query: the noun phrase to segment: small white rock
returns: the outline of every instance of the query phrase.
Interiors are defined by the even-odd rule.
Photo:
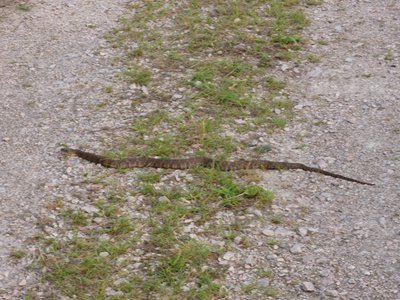
[[[81,208],[81,209],[87,213],[89,214],[98,213],[99,211],[99,209],[91,205],[86,205]]]
[[[100,256],[104,258],[109,256],[110,254],[109,253],[104,251],[105,252],[100,252],[99,255]]]
[[[308,76],[311,77],[317,77],[322,73],[322,69],[318,67],[308,73]]]
[[[275,236],[275,232],[273,230],[269,229],[265,229],[261,232],[266,236]]]
[[[183,95],[179,94],[174,94],[172,97],[172,99],[182,99],[183,97]]]
[[[142,86],[141,89],[144,94],[147,95],[149,94],[148,88],[146,86]]]
[[[19,286],[26,286],[27,282],[27,280],[26,279],[22,279],[19,283]]]
[[[260,278],[262,279],[258,279],[256,282],[256,285],[261,288],[265,288],[269,286],[270,284],[270,283],[269,279],[265,278]]]
[[[170,199],[169,198],[165,196],[162,196],[158,198],[158,202],[161,203],[170,203]]]
[[[339,296],[339,292],[336,290],[326,290],[325,294],[327,295],[325,296],[332,297],[337,297]]]
[[[303,237],[307,235],[308,231],[306,228],[302,227],[301,227],[298,229],[299,235]]]
[[[302,289],[307,292],[313,292],[315,291],[315,287],[314,287],[313,283],[309,282],[303,282],[302,285]]]
[[[294,245],[290,248],[290,252],[293,254],[299,254],[303,252],[302,247],[302,245],[300,244],[296,244]]]
[[[234,258],[235,254],[233,252],[229,251],[227,252],[223,255],[223,259],[226,260],[232,260]]]

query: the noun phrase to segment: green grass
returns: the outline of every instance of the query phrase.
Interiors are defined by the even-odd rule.
[[[86,226],[88,223],[87,217],[86,213],[80,210],[76,211],[68,210],[67,209],[64,213],[65,218],[69,220],[72,225],[77,226]]]
[[[113,87],[111,86],[106,86],[104,89],[105,92],[109,94],[113,92]]]
[[[287,84],[282,81],[280,81],[271,76],[268,76],[266,79],[266,85],[268,89],[268,90],[273,91],[278,91],[284,89],[286,85]]]
[[[127,78],[128,83],[133,83],[144,86],[149,84],[151,80],[152,74],[150,70],[137,66],[132,66],[124,73]]]
[[[275,216],[271,216],[270,221],[275,224],[279,224],[283,223],[283,217],[280,215],[273,215]]]
[[[28,254],[23,250],[15,249],[10,252],[9,256],[14,259],[19,260],[25,257]]]
[[[23,12],[28,12],[32,10],[32,6],[28,4],[24,3],[21,3],[16,5],[16,9]]]

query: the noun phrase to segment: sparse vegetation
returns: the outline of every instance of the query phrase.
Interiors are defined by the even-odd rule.
[[[297,57],[297,51],[303,48],[306,40],[301,36],[301,30],[308,22],[297,1],[234,1],[228,4],[224,1],[199,1],[195,0],[179,2],[155,0],[129,4],[133,12],[120,19],[120,27],[107,34],[110,44],[126,52],[119,62],[124,68],[121,78],[135,90],[131,99],[134,118],[130,128],[133,134],[124,138],[107,156],[117,159],[133,155],[168,157],[191,155],[205,155],[227,160],[237,149],[243,149],[247,142],[234,138],[235,133],[258,129],[270,132],[283,128],[292,115],[292,102],[284,93],[286,83],[272,75],[272,67],[278,64],[278,60],[289,60]],[[45,276],[62,294],[79,299],[223,299],[227,291],[219,283],[225,274],[225,268],[218,264],[218,258],[235,242],[238,247],[249,248],[254,246],[243,233],[247,229],[246,209],[254,207],[267,213],[275,194],[258,185],[256,176],[239,176],[234,173],[220,171],[217,166],[211,169],[193,168],[187,178],[179,179],[179,185],[169,186],[171,171],[139,170],[132,185],[127,188],[104,178],[85,179],[92,184],[107,187],[106,191],[92,203],[95,208],[91,213],[57,200],[48,208],[61,211],[65,225],[65,239],[44,238],[44,247],[41,262],[48,271]],[[260,289],[252,285],[243,290],[255,290],[262,296],[276,297],[279,291],[272,287]],[[157,108],[138,115],[136,108],[153,100]],[[270,147],[254,147],[255,155],[271,151]],[[282,223],[282,216],[271,216],[271,223]],[[260,271],[258,276],[273,277],[269,271]],[[105,86],[104,93],[113,94],[113,86]],[[217,240],[221,246],[212,245],[208,240]],[[233,211],[233,220],[225,219]],[[266,244],[275,245],[278,241],[272,240]]]

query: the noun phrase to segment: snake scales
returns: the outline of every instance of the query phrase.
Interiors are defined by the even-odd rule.
[[[179,159],[168,159],[145,157],[134,157],[123,159],[112,159],[99,155],[72,148],[64,148],[60,150],[67,155],[74,155],[93,163],[100,164],[105,167],[112,168],[119,168],[123,169],[132,168],[143,168],[147,167],[169,169],[188,169],[192,167],[199,166],[210,168],[215,167],[223,171],[228,171],[250,169],[275,170],[301,169],[306,171],[318,173],[328,176],[362,184],[369,185],[373,185],[373,184],[357,180],[317,168],[307,166],[301,163],[283,162],[264,160],[246,160],[224,161],[219,161],[205,157],[195,157]]]

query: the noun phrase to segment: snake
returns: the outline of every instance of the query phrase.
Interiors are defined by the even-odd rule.
[[[267,170],[289,170],[298,169],[310,172],[317,173],[336,178],[365,185],[374,185],[374,184],[362,181],[352,178],[320,169],[321,168],[310,167],[302,163],[266,160],[262,159],[254,159],[252,160],[242,159],[230,161],[222,160],[217,160],[207,157],[202,157],[198,156],[194,157],[173,159],[174,158],[157,158],[153,157],[137,156],[120,159],[114,159],[93,153],[67,147],[60,150],[66,155],[79,157],[92,163],[99,164],[107,168],[122,169],[145,168],[156,168],[182,170],[189,169],[195,167],[216,168],[222,171],[230,171],[256,169]]]
[[[194,157],[174,159],[168,158],[159,158],[138,156],[121,159],[114,159],[77,149],[67,147],[60,150],[66,155],[76,156],[92,163],[99,164],[105,167],[119,169],[146,168],[179,169],[183,170],[195,167],[216,168],[222,171],[230,171],[254,169],[269,170],[283,170],[300,169],[305,171],[317,173],[351,182],[367,185],[374,185],[374,184],[362,181],[324,170],[316,167],[311,167],[301,163],[291,162],[272,161],[261,159],[256,159],[250,160],[242,159],[230,161],[212,159],[214,158],[196,156]]]

